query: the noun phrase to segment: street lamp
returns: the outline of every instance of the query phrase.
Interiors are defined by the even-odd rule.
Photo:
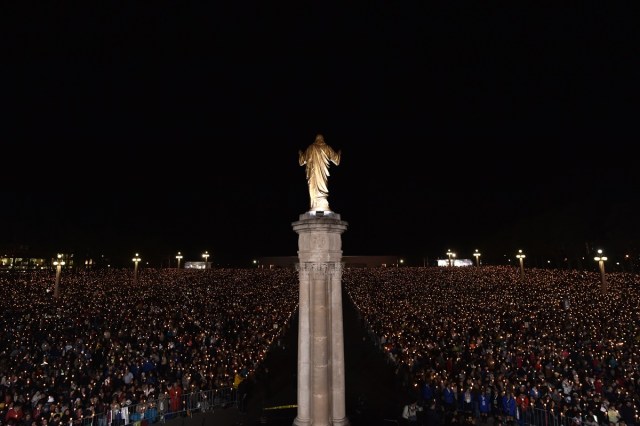
[[[404,263],[404,259],[399,259],[397,264],[397,268],[398,267]]]
[[[631,273],[634,273],[634,263],[629,254],[625,254],[625,260],[629,265],[629,269]]]
[[[454,254],[450,249],[447,252],[447,253],[449,260],[449,266],[451,267],[453,266],[453,262],[452,258],[455,258],[456,256],[455,252]]]
[[[598,256],[594,257],[594,260],[598,262],[601,275],[601,291],[603,294],[607,292],[607,284],[605,274],[605,270],[604,263],[607,259],[607,257],[606,256],[602,256],[602,251],[603,250],[599,249],[597,250]]]
[[[65,262],[62,258],[62,254],[57,254],[57,259],[53,263],[56,267],[56,274],[54,292],[54,298],[58,299],[59,295],[59,286],[62,266],[64,266]]]
[[[177,264],[177,269],[180,269],[180,264],[181,260],[183,257],[183,255],[181,255],[181,252],[178,252],[177,256],[176,254]]]
[[[211,255],[207,252],[209,251],[205,251],[202,255],[202,256],[205,260],[205,264],[204,269],[207,269],[208,267],[208,261],[207,263],[208,257]]]
[[[479,266],[479,259],[481,255],[477,248],[473,254],[473,255],[476,259],[476,264],[478,268]]]
[[[138,253],[136,253],[134,258],[132,258],[132,260],[134,263],[134,284],[137,284],[138,266],[138,265],[141,260]]]
[[[519,260],[520,267],[520,271],[521,279],[524,280],[524,270],[523,261],[525,257],[525,256],[522,252],[522,250],[519,250],[517,255],[516,256]]]

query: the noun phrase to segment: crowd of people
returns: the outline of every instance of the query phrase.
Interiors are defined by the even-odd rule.
[[[397,370],[399,384],[414,391],[417,404],[408,404],[406,417],[434,424],[480,424],[488,422],[514,426],[567,424],[634,426],[638,423],[640,376],[640,278],[634,274],[608,273],[608,290],[603,294],[597,272],[529,269],[522,280],[518,268],[485,266],[457,268],[344,268],[343,285],[376,345]],[[166,269],[143,269],[134,285],[132,270],[103,269],[64,273],[59,298],[54,298],[52,271],[25,271],[0,275],[0,422],[10,426],[87,425],[87,419],[96,426],[115,426],[127,422],[103,414],[148,401],[166,400],[167,413],[184,410],[184,396],[202,391],[233,389],[256,372],[269,351],[288,328],[298,305],[298,275],[294,269],[224,269],[201,271]]]
[[[289,270],[207,270],[143,269],[134,285],[131,270],[106,269],[73,273],[64,270],[59,298],[53,298],[54,279],[51,271],[28,271],[0,275],[0,423],[17,426],[76,425],[91,423],[103,426],[128,423],[136,417],[126,409],[148,401],[167,401],[154,409],[169,413],[184,410],[185,396],[201,391],[236,390],[242,381],[254,374],[269,349],[284,333],[297,306],[298,283],[296,274]]]
[[[399,268],[347,270],[343,276],[343,283],[375,342],[395,366],[402,384],[416,390],[416,402],[424,409],[424,418],[438,419],[447,425],[454,422],[481,423],[491,420],[500,424],[575,424],[629,426],[638,424],[640,377],[640,279],[637,275],[621,273],[607,274],[608,290],[603,294],[599,273],[581,271],[529,269],[522,280],[516,267]]]

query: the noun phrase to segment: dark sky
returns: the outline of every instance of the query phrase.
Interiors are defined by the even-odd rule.
[[[298,166],[296,155],[322,133],[330,146],[342,150],[342,163],[329,169],[330,205],[350,226],[343,236],[344,255],[391,254],[420,262],[425,257],[443,256],[448,248],[465,255],[477,247],[491,259],[521,248],[531,253],[583,255],[586,242],[619,253],[636,250],[639,237],[637,179],[639,41],[632,2],[536,6],[471,2],[397,2],[371,1],[288,5],[265,2],[228,6],[217,4],[111,2],[102,7],[26,2],[2,6],[3,67],[2,185],[0,246],[26,245],[44,255],[64,250],[129,258],[135,250],[148,259],[166,258],[181,249],[189,261],[209,249],[215,263],[245,265],[255,256],[296,255],[297,237],[290,226],[309,206],[303,167]]]

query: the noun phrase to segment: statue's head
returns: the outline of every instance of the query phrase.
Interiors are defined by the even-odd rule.
[[[324,143],[324,139],[322,135],[320,134],[319,133],[316,137],[315,142],[318,143]]]

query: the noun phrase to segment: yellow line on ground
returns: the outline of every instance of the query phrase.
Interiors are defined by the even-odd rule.
[[[286,405],[271,407],[264,408],[264,410],[273,410],[284,409],[295,408],[298,406],[294,404],[295,405]]]

